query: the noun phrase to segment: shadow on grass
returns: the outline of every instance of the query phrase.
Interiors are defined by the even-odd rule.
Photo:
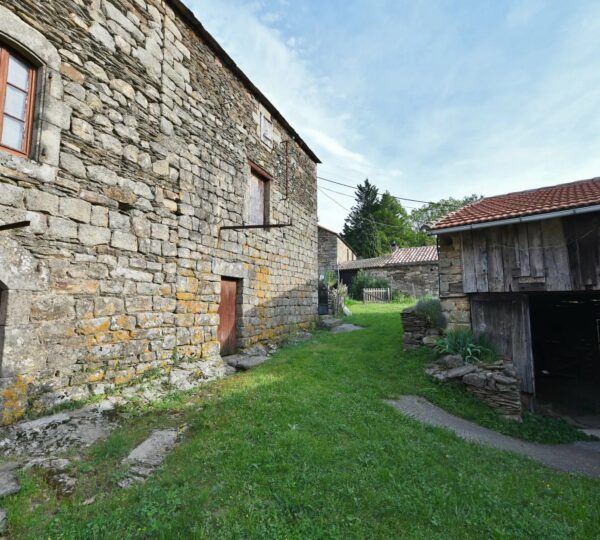
[[[405,537],[436,538],[592,537],[598,532],[600,483],[555,472],[513,455],[466,443],[445,430],[428,427],[402,416],[382,402],[382,398],[412,392],[426,393],[431,386],[419,373],[426,353],[402,354],[399,306],[355,308],[356,314],[349,321],[367,327],[359,332],[337,335],[319,332],[313,341],[284,348],[259,368],[206,386],[144,410],[131,411],[120,430],[85,455],[80,479],[87,476],[72,499],[58,500],[39,478],[27,477],[28,488],[8,502],[11,532],[15,538],[387,538]],[[121,458],[154,427],[184,422],[191,426],[184,441],[146,484],[124,491],[114,488]],[[80,502],[94,494],[97,502],[86,507]],[[31,500],[43,501],[32,510]]]

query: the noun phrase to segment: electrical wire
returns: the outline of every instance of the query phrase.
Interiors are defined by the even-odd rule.
[[[320,189],[324,190],[344,196],[350,198],[355,199],[355,195],[352,195],[338,191],[328,188],[321,186]],[[408,209],[420,209],[420,207],[416,207],[404,205],[402,205],[403,208]]]
[[[323,177],[317,175],[317,179],[327,182],[350,188],[355,190],[357,187],[355,184],[354,186],[337,181]],[[396,199],[425,204],[439,204],[434,202],[430,201],[419,200],[415,199],[392,195],[390,195]]]
[[[347,212],[351,213],[351,210],[347,208],[340,203],[334,198],[329,195],[323,191],[324,188],[318,187],[317,189],[324,195],[341,208]],[[404,229],[404,226],[400,226],[374,221],[370,216],[370,222],[376,225],[387,227],[395,229]]]

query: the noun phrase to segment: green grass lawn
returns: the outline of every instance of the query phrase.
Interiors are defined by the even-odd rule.
[[[404,417],[381,400],[403,394],[420,394],[454,412],[525,438],[570,440],[574,435],[565,425],[527,419],[521,427],[498,421],[494,414],[457,387],[433,384],[421,373],[429,352],[403,353],[399,315],[401,304],[381,306],[353,306],[352,322],[368,327],[357,333],[334,335],[321,332],[310,342],[283,348],[267,363],[253,371],[213,383],[193,393],[179,394],[147,410],[129,408],[123,424],[108,440],[90,449],[78,465],[79,486],[74,497],[58,499],[39,473],[21,473],[22,491],[6,500],[11,537],[20,538],[344,538],[550,538],[600,538],[600,482],[557,472],[516,455],[468,444],[445,430],[426,426]],[[190,424],[183,443],[168,457],[163,467],[144,485],[123,491],[115,486],[124,473],[119,461],[155,427],[179,425]],[[81,503],[96,494],[94,504]]]

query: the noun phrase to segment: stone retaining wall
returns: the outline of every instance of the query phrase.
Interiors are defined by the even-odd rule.
[[[478,364],[465,364],[461,356],[455,355],[446,355],[427,368],[426,372],[439,382],[449,381],[460,382],[466,386],[468,390],[480,399],[490,405],[494,410],[505,418],[520,421],[522,409],[520,394],[520,385],[513,363],[501,361],[495,364],[488,365]]]
[[[30,227],[0,234],[0,347],[2,400],[15,404],[15,416],[21,415],[23,400],[13,399],[21,384],[29,386],[29,397],[42,407],[66,400],[107,393],[142,376],[147,370],[189,366],[190,380],[203,381],[224,374],[217,336],[221,276],[240,279],[239,342],[244,348],[314,324],[317,308],[317,224],[316,163],[256,92],[243,83],[214,48],[176,14],[167,0],[5,0],[0,7],[0,40],[20,50],[38,65],[40,102],[36,105],[35,148],[29,160],[0,151],[0,224],[30,219]],[[293,223],[292,227],[267,230],[220,230],[220,226],[244,224],[250,159],[274,178],[269,184],[269,212],[272,223]],[[272,140],[261,137],[261,117],[273,123]],[[289,184],[283,175],[287,158],[290,172]],[[284,140],[292,140],[286,155]]]
[[[437,297],[439,295],[438,272],[438,261],[421,264],[405,264],[380,268],[366,269],[368,273],[374,276],[383,278],[387,280],[393,292],[399,292],[406,295],[414,297],[433,296]]]
[[[418,314],[415,310],[415,305],[402,311],[400,316],[402,321],[404,350],[410,350],[425,345],[430,346],[435,345],[436,341],[441,337],[439,329],[433,328],[428,319]]]

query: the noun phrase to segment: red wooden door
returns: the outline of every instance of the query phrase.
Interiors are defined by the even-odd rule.
[[[220,321],[218,331],[218,338],[221,345],[221,356],[235,354],[237,346],[236,310],[237,290],[237,283],[235,279],[222,278],[221,285],[221,298],[218,312],[220,317]]]

